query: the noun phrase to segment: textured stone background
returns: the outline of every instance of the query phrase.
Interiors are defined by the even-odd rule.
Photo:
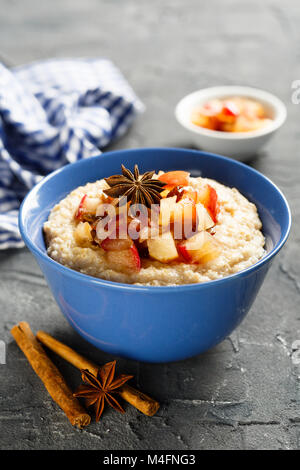
[[[291,82],[300,78],[300,13],[298,0],[245,0],[184,0],[126,0],[55,0],[44,2],[37,0],[0,0],[0,57],[9,64],[16,65],[37,59],[58,56],[108,56],[119,66],[147,106],[147,111],[135,124],[127,136],[112,147],[119,148],[154,146],[189,146],[193,144],[176,125],[172,114],[175,104],[184,94],[201,87],[225,84],[244,84],[268,89],[283,99],[288,107],[288,120],[281,132],[251,164],[276,182],[288,197],[293,213],[293,230],[287,245],[277,258],[249,315],[233,336],[212,350],[198,357],[175,364],[147,365],[120,359],[119,369],[135,375],[136,385],[158,399],[163,406],[155,417],[147,418],[128,405],[126,416],[107,409],[100,424],[94,423],[83,431],[72,429],[64,415],[51,400],[10,336],[10,326],[21,320],[28,320],[34,329],[44,329],[100,364],[111,358],[84,342],[70,327],[60,313],[33,258],[27,250],[9,251],[0,254],[0,338],[7,343],[7,364],[0,367],[0,448],[10,449],[297,449],[300,442],[300,366],[292,364],[292,342],[300,338],[299,306],[300,292],[299,225],[300,221],[299,106],[291,104]],[[54,358],[72,386],[78,385],[79,375],[72,367]]]

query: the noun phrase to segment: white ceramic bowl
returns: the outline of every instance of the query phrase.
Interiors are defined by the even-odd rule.
[[[199,90],[184,97],[177,105],[175,109],[175,115],[177,120],[187,131],[193,139],[194,144],[207,151],[228,156],[238,160],[246,160],[250,157],[255,155],[258,151],[283,124],[287,116],[286,108],[282,101],[275,96],[265,91],[249,87],[237,86],[218,86]],[[264,107],[271,122],[262,129],[255,131],[234,133],[228,132],[216,131],[203,128],[192,123],[191,118],[192,111],[198,106],[214,98],[224,98],[233,96],[246,97],[251,98],[261,103]]]

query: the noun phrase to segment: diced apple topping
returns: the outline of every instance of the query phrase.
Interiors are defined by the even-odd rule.
[[[174,197],[170,197],[163,199],[161,199],[160,204],[159,224],[164,227],[164,226],[168,226],[171,222],[171,217],[173,221],[173,217],[176,206],[176,201],[177,199],[175,195]]]
[[[182,195],[181,199],[189,199],[195,202],[196,204],[198,201],[198,191],[195,189],[191,187],[183,187],[182,190]]]
[[[217,218],[219,211],[218,198],[216,190],[211,186],[207,185],[202,188],[202,189],[198,190],[198,196],[199,200],[205,207],[209,212],[211,217],[214,222],[215,223],[219,222]]]
[[[93,241],[93,237],[92,237],[90,224],[87,222],[80,222],[77,226],[74,232],[74,235],[76,243],[81,246],[88,246]]]
[[[196,230],[197,224],[197,219],[196,206],[194,201],[189,199],[184,198],[177,203],[175,210],[173,214],[173,223],[174,235],[176,239],[185,237],[189,237],[192,232]]]
[[[106,255],[106,259],[108,263],[112,268],[125,273],[130,272],[135,273],[133,272],[138,272],[141,268],[141,260],[137,249],[134,243],[130,248],[123,250],[113,251],[107,251]]]
[[[119,251],[128,249],[132,247],[133,246],[133,242],[130,238],[124,239],[113,239],[107,238],[101,242],[101,247],[106,251]]]
[[[243,97],[230,97],[222,99],[209,101],[201,106],[193,110],[191,114],[191,120],[193,124],[216,131],[227,132],[244,132],[257,130],[267,125],[270,120],[268,117],[268,113],[262,104],[257,101]]]
[[[178,202],[176,202],[176,196],[170,197],[160,201],[160,215],[159,220],[160,226],[165,227],[169,226],[170,224],[174,224],[174,232],[179,233],[179,230],[186,235],[193,230],[207,230],[215,225],[215,223],[206,208],[201,203],[195,204],[194,200],[185,197]]]
[[[147,243],[150,257],[163,263],[166,263],[174,260],[178,258],[178,254],[175,242],[171,232],[166,232],[156,238],[147,240]]]
[[[168,191],[168,193],[166,197],[170,198],[176,196],[176,202],[178,202],[182,199],[189,199],[195,202],[196,204],[198,201],[198,194],[197,189],[194,188],[190,186],[183,186],[177,185],[172,188],[172,190]]]
[[[83,208],[85,200],[87,196],[86,193],[82,198],[79,205],[77,210],[75,214],[75,219],[80,220],[84,209]]]
[[[189,179],[190,173],[189,173],[185,171],[170,171],[172,172],[168,172],[164,173],[158,177],[159,180],[164,182],[169,186],[176,186],[178,185],[185,186],[189,184]]]
[[[170,192],[170,188],[168,189],[169,188],[165,189],[160,193],[162,199],[167,197]]]
[[[97,208],[101,202],[99,198],[87,196],[87,197],[84,202],[84,207],[87,212],[91,214],[96,214]]]
[[[105,258],[109,266],[117,271],[129,273],[138,272],[141,268],[141,257],[149,257],[162,263],[170,263],[174,261],[200,264],[205,263],[217,257],[220,252],[220,246],[211,234],[211,230],[217,222],[217,217],[219,210],[218,197],[215,189],[207,183],[200,188],[194,188],[187,172],[181,170],[158,174],[158,179],[167,184],[163,186],[156,181],[156,185],[160,190],[160,204],[148,204],[144,214],[141,209],[134,212],[134,207],[129,200],[126,205],[111,204],[106,206],[102,192],[98,197],[83,195],[75,215],[76,226],[74,232],[76,242],[79,246],[96,248],[98,244],[103,250]],[[228,107],[228,115],[235,110]],[[106,196],[112,200],[116,197]]]
[[[82,198],[75,214],[75,219],[77,220],[84,221],[82,220],[89,221],[93,221],[96,216],[97,208],[101,202],[99,198],[94,197],[90,197],[86,193]]]
[[[196,204],[197,222],[197,229],[198,231],[207,230],[210,228],[212,228],[215,224],[205,207],[201,203]]]
[[[213,237],[207,232],[203,231],[198,233],[189,239],[181,243],[178,247],[178,251],[186,261],[190,263],[203,264],[208,262],[214,259],[219,256],[220,252],[220,246]]]
[[[190,222],[192,223],[196,221],[196,214],[195,205],[194,201],[188,198],[184,198],[177,202],[176,201],[176,196],[172,197],[161,200],[160,207],[160,213],[159,222],[161,226],[166,226],[172,223],[176,224],[177,223],[186,224]]]
[[[195,203],[192,199],[188,198],[182,198],[176,205],[176,209],[174,213],[173,219],[174,223],[182,221],[182,223],[188,223],[189,221],[196,222],[196,207]]]

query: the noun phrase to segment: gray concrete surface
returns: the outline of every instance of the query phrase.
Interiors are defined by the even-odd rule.
[[[221,84],[242,84],[260,87],[273,92],[283,99],[288,107],[288,121],[280,133],[251,164],[278,184],[289,200],[293,213],[293,230],[287,245],[274,262],[267,279],[249,315],[233,336],[205,354],[180,363],[157,365],[148,365],[119,359],[119,370],[135,374],[135,384],[158,399],[163,406],[154,418],[147,418],[128,405],[125,416],[108,409],[100,422],[80,431],[72,428],[64,415],[52,401],[11,338],[9,331],[12,325],[21,320],[28,320],[34,329],[44,329],[99,363],[109,360],[110,356],[95,349],[80,338],[62,317],[31,254],[25,249],[8,251],[0,253],[0,339],[7,343],[7,364],[0,367],[0,448],[11,449],[297,449],[300,443],[300,365],[293,364],[292,342],[300,339],[300,261],[299,257],[300,199],[299,125],[300,107],[291,103],[291,85],[293,80],[300,79],[300,12],[298,0],[244,0],[163,0],[100,0],[53,0],[49,2],[0,0],[0,53],[2,60],[12,65],[55,56],[108,56],[119,66],[147,107],[147,111],[135,124],[125,138],[111,148],[126,148],[150,146],[192,146],[191,142],[176,125],[173,116],[174,104],[185,94],[197,88]],[[72,367],[53,357],[73,388],[79,383],[79,375]]]

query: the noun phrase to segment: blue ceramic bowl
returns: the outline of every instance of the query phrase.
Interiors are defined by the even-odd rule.
[[[160,362],[180,360],[200,353],[217,344],[233,331],[248,312],[261,286],[272,261],[287,239],[291,222],[290,210],[284,196],[272,182],[250,167],[233,160],[224,157],[197,151],[181,149],[156,148],[117,151],[108,153],[72,164],[55,171],[34,187],[24,200],[20,211],[19,224],[23,239],[34,255],[62,312],[70,323],[85,339],[101,349],[110,353],[141,361]],[[47,256],[41,228],[52,207],[76,187],[119,172],[122,162],[131,169],[136,162],[142,171],[185,169],[195,176],[200,175],[215,179],[223,184],[236,187],[250,200],[256,204],[263,224],[267,252],[266,256],[250,268],[222,279],[201,284],[161,287],[134,286],[94,278],[64,267]]]

